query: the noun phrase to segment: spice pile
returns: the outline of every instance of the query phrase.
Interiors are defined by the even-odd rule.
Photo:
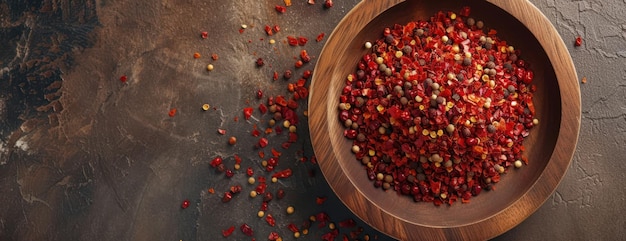
[[[382,37],[372,43],[367,42],[364,47],[372,50],[359,61],[355,72],[348,76],[341,94],[338,119],[345,125],[344,136],[353,141],[352,151],[365,168],[369,179],[378,187],[412,197],[417,202],[432,202],[436,205],[451,204],[460,199],[464,204],[483,190],[493,190],[503,174],[513,165],[518,168],[529,162],[522,154],[524,147],[522,143],[532,127],[539,123],[534,117],[535,109],[531,100],[536,87],[532,83],[534,76],[527,63],[520,58],[520,51],[498,38],[496,30],[485,31],[484,23],[470,17],[470,8],[464,7],[458,14],[451,12],[439,12],[428,21],[417,21],[384,29]]]

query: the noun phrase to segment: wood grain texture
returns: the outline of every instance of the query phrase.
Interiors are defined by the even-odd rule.
[[[532,214],[554,191],[567,170],[576,146],[581,116],[580,91],[574,66],[564,43],[552,25],[538,9],[526,0],[450,1],[431,1],[421,0],[399,1],[383,1],[363,0],[339,24],[330,36],[318,60],[313,77],[309,102],[309,125],[313,146],[321,168],[329,184],[342,201],[359,217],[377,229],[401,240],[482,240],[492,238],[509,230]],[[536,115],[541,123],[532,130],[530,136],[525,140],[526,152],[531,164],[521,169],[509,171],[496,186],[497,190],[483,193],[475,198],[468,204],[457,203],[451,206],[436,207],[429,203],[415,203],[409,198],[376,189],[367,178],[363,168],[350,151],[351,142],[342,136],[343,127],[338,120],[337,107],[341,88],[347,75],[354,71],[358,59],[367,51],[362,46],[365,41],[372,41],[378,38],[384,27],[405,23],[412,20],[425,19],[440,10],[458,11],[464,5],[472,6],[472,17],[485,22],[486,26],[497,30],[500,37],[522,51],[522,58],[531,63],[535,76],[534,84],[538,86],[534,101],[537,110]]]

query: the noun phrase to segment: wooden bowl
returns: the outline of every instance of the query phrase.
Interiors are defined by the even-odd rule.
[[[323,174],[334,191],[350,210],[371,226],[399,240],[479,240],[492,238],[503,233],[517,225],[537,210],[553,192],[566,172],[574,152],[580,125],[581,112],[578,79],[566,46],[547,18],[531,2],[519,0],[464,1],[460,0],[436,1],[420,0],[368,1],[360,3],[346,15],[330,36],[318,60],[313,77],[309,102],[309,125],[313,146]],[[352,142],[341,135],[344,129],[338,118],[338,107],[340,93],[347,75],[354,72],[358,61],[367,51],[362,45],[367,41],[374,41],[380,37],[384,27],[392,27],[394,23],[405,24],[412,20],[427,19],[440,10],[457,12],[464,6],[470,6],[475,19],[484,21],[486,27],[497,29],[499,37],[522,51],[524,59],[531,64],[535,75],[534,84],[538,87],[534,99],[537,117],[541,123],[534,127],[524,143],[530,164],[520,169],[510,170],[496,186],[496,190],[482,193],[474,198],[467,204],[455,203],[451,206],[435,206],[431,203],[415,203],[410,197],[397,195],[394,191],[385,192],[373,186],[362,166],[351,152]]]

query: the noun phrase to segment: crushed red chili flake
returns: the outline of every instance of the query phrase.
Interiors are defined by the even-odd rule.
[[[251,107],[247,107],[243,109],[244,117],[247,121],[251,116],[253,111],[253,108]]]
[[[235,226],[232,226],[227,229],[222,231],[222,235],[225,237],[229,237],[234,231],[235,230]]]
[[[273,227],[275,226],[276,222],[276,221],[271,214],[267,214],[265,218],[265,220],[268,224],[269,225]]]
[[[280,32],[280,26],[278,25],[274,25],[273,27],[273,31],[276,33]]]
[[[304,63],[302,62],[304,61],[299,60],[293,65],[297,68],[298,68],[302,67]]]
[[[201,32],[201,35],[200,35],[202,39],[207,39],[208,37],[208,32],[206,31]]]
[[[268,36],[272,36],[273,35],[273,31],[271,27],[269,25],[265,25],[264,30]]]
[[[497,31],[476,26],[474,19],[466,18],[470,13],[470,8],[463,8],[458,16],[451,12],[439,12],[428,21],[416,21],[383,29],[381,38],[373,42],[371,50],[359,60],[355,72],[349,75],[341,92],[338,117],[346,128],[344,135],[353,142],[352,150],[357,160],[365,166],[367,176],[375,186],[411,197],[417,202],[431,202],[436,205],[451,204],[460,199],[465,204],[473,196],[479,195],[482,190],[492,190],[501,177],[516,160],[525,160],[523,141],[535,123],[534,118],[535,108],[532,102],[533,92],[537,89],[532,83],[534,75],[528,64],[520,58],[521,52],[497,37]]]
[[[316,204],[318,205],[322,205],[327,199],[327,197],[316,197]]]
[[[299,41],[298,40],[296,37],[291,36],[287,36],[287,40],[289,45],[292,46],[298,46]]]
[[[261,113],[262,114],[263,114],[267,113],[268,109],[266,105],[262,103],[260,103],[258,108]]]
[[[307,41],[308,43],[308,38],[301,36],[299,36],[297,40],[298,41],[298,45],[302,46],[306,45]]]
[[[217,132],[222,135],[225,135],[226,134],[226,130],[224,129],[218,129]]]
[[[174,117],[176,115],[177,111],[177,110],[176,108],[172,108],[168,113],[169,117]]]
[[[278,72],[276,71],[274,71],[273,76],[273,80],[278,80],[279,76]]]
[[[582,45],[583,40],[581,36],[577,36],[575,40],[575,46],[578,47]]]
[[[220,156],[215,157],[210,163],[210,166],[215,168],[216,167],[223,163],[223,158]]]
[[[278,240],[280,237],[281,236],[277,233],[272,231],[268,236],[268,240],[273,241]]]
[[[326,7],[327,9],[332,7],[333,5],[333,1],[331,0],[325,0],[324,5],[325,9]]]
[[[321,32],[323,33],[318,34],[316,38],[317,43],[318,42],[321,42],[325,36],[325,33]]]
[[[286,7],[278,5],[276,5],[275,8],[277,12],[281,13],[285,13],[286,11]]]
[[[190,205],[190,201],[186,199],[182,202],[181,207],[183,209],[185,209],[189,207]]]
[[[293,223],[289,223],[287,227],[290,231],[295,232],[293,233],[299,232],[299,230],[297,226]]]
[[[346,228],[351,228],[356,226],[356,223],[354,219],[346,219],[346,220],[339,222],[339,227]]]
[[[248,224],[245,223],[240,226],[240,230],[247,236],[253,236],[254,233],[253,230]]]
[[[277,172],[272,175],[273,178],[278,178],[280,179],[290,177],[292,174],[292,170],[289,168],[286,169],[278,172]],[[276,165],[271,165],[274,166]],[[272,160],[271,158],[270,160]]]
[[[259,139],[258,145],[262,148],[266,147],[268,144],[268,139],[264,137],[263,137]]]
[[[301,57],[302,62],[306,63],[310,62],[311,58],[308,54],[309,53],[305,50],[301,50],[300,55],[300,59]]]
[[[128,77],[125,75],[123,75],[118,79],[123,83],[127,82]]]
[[[257,66],[257,67],[261,67],[264,66],[264,60],[262,58],[258,58],[255,62]]]
[[[218,54],[214,53],[211,55],[211,58],[214,60],[218,60],[219,58]]]

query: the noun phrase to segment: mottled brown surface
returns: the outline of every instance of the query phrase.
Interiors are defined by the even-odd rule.
[[[0,2],[0,176],[0,240],[214,240],[228,226],[247,222],[255,228],[258,240],[263,240],[271,229],[289,237],[290,232],[283,226],[290,222],[300,223],[318,211],[327,211],[336,222],[352,216],[332,193],[320,174],[310,179],[308,172],[318,167],[297,162],[297,150],[303,149],[306,156],[312,156],[304,117],[298,127],[300,140],[281,156],[281,167],[292,166],[296,175],[271,187],[283,187],[288,192],[286,199],[269,204],[282,226],[270,228],[255,216],[261,199],[249,200],[245,195],[252,188],[244,184],[244,193],[226,205],[219,200],[226,185],[246,182],[243,173],[228,181],[208,167],[209,159],[216,155],[231,156],[236,152],[260,172],[253,138],[249,138],[252,124],[269,119],[256,113],[250,121],[244,121],[241,114],[242,107],[259,105],[254,95],[258,88],[269,94],[285,93],[285,81],[271,81],[271,72],[293,69],[294,57],[300,49],[287,46],[283,41],[287,35],[303,35],[311,39],[305,48],[316,57],[325,42],[316,43],[313,39],[321,32],[329,34],[338,22],[358,1],[336,1],[333,9],[323,10],[320,0],[312,7],[298,0],[281,16],[272,8],[283,1],[167,1],[146,3],[133,1],[84,1]],[[625,193],[622,187],[626,139],[626,92],[626,67],[625,0],[597,1],[533,0],[557,28],[566,43],[572,43],[575,36],[582,35],[586,42],[579,48],[568,45],[580,77],[587,77],[588,83],[581,85],[583,117],[578,147],[568,173],[554,195],[533,215],[522,224],[498,238],[504,240],[611,240],[623,238]],[[274,36],[278,43],[270,47],[262,28],[265,24],[282,26],[282,32]],[[211,53],[219,54],[213,73],[205,71]],[[317,240],[324,231],[313,227],[307,239]],[[313,202],[317,195],[330,197],[325,205],[319,207]],[[231,133],[239,137],[237,145],[228,147],[226,140]],[[288,205],[295,205],[297,212],[287,217],[282,210]],[[272,144],[278,146],[287,138],[283,135],[269,138]],[[180,202],[187,197],[192,202],[190,209],[180,210]],[[262,68],[256,68],[253,61],[262,56],[267,64]],[[204,113],[199,107],[206,102],[216,109]],[[178,108],[178,114],[173,118],[166,116],[170,108]],[[217,128],[227,129],[229,134],[224,137],[215,133]],[[231,240],[244,240],[244,235],[237,230]],[[199,36],[200,31],[209,31],[209,38],[203,41]],[[124,74],[130,77],[126,85],[117,79]],[[249,25],[242,35],[238,31],[241,24]],[[192,58],[194,51],[204,56],[197,60]],[[216,188],[216,194],[207,194],[208,187]],[[366,232],[373,235],[377,232],[366,227]],[[312,68],[314,61],[305,67]]]

